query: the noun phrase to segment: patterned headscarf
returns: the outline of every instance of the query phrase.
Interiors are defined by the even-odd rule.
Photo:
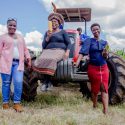
[[[48,20],[51,21],[53,19],[54,19],[58,20],[59,24],[64,24],[64,20],[62,15],[58,13],[52,13],[48,16]]]

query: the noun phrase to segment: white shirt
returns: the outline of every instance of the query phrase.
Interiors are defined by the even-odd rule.
[[[13,57],[15,59],[19,59],[19,51],[17,45],[17,41],[18,43],[17,39],[14,39],[14,44]]]

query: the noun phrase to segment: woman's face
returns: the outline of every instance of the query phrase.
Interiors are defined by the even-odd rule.
[[[94,37],[97,38],[101,35],[100,34],[101,30],[99,26],[93,26],[91,30],[93,34]]]
[[[9,35],[10,34],[14,34],[16,30],[17,26],[17,25],[16,21],[9,21],[7,25]]]
[[[52,27],[54,31],[56,29],[59,28],[59,24],[58,20],[54,19],[52,19]]]

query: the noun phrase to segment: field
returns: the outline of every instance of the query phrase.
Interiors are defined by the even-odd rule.
[[[119,50],[114,50],[115,53],[124,59],[125,59],[125,50],[123,49]]]
[[[24,112],[20,113],[15,112],[12,108],[12,107],[8,110],[2,110],[2,106],[1,108],[2,103],[1,94],[0,95],[0,125],[125,125],[125,104],[123,104],[115,106],[109,106],[109,114],[105,116],[102,112],[102,106],[100,102],[98,109],[93,109],[91,100],[87,100],[87,99],[82,97],[82,95],[79,91],[79,87],[78,85],[70,84],[66,84],[58,87],[54,87],[54,90],[50,92],[45,92],[47,93],[40,92],[40,91],[38,87],[38,94],[36,100],[33,102],[27,102],[23,101],[22,104],[24,107]],[[11,101],[11,107],[13,103]]]

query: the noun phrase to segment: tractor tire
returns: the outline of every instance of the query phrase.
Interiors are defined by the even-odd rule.
[[[117,55],[113,53],[109,53],[109,59],[108,57],[107,62],[109,69],[110,74],[109,81],[109,103],[113,105],[113,104],[117,104],[122,103],[125,101],[125,62],[122,58]],[[85,83],[80,83],[80,91],[83,93],[81,94],[88,96],[86,97],[90,97],[90,93],[91,91],[89,87],[88,88],[88,84],[87,82]]]
[[[35,98],[37,94],[38,80],[34,72],[30,70],[29,70],[26,68],[25,67],[23,82],[23,86],[22,99],[26,101],[33,101]]]
[[[89,89],[88,84],[90,83],[86,82],[79,82],[80,86],[80,90],[79,90],[82,94],[84,98],[85,96],[88,100],[91,96],[91,89]]]
[[[72,67],[72,58],[70,58],[66,60],[60,60],[62,61],[58,62],[57,67],[57,69],[54,77],[55,81],[63,81],[68,82],[66,81],[71,81]]]

